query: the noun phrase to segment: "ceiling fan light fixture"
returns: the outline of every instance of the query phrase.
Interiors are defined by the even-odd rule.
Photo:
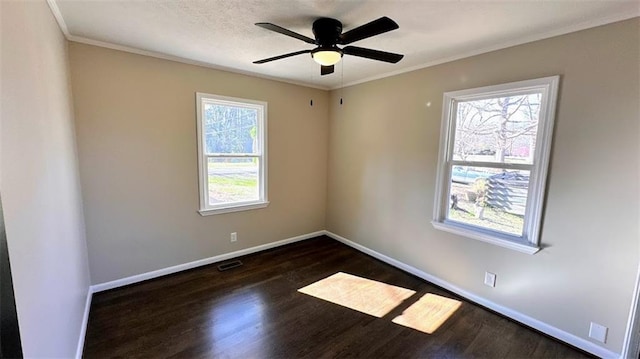
[[[311,55],[315,62],[323,66],[329,66],[334,65],[340,61],[343,54],[337,47],[333,48],[319,48],[311,53]]]

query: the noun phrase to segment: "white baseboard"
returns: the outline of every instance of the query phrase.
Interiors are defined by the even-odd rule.
[[[273,248],[323,235],[326,234],[324,230],[293,237],[262,245],[202,259],[157,270],[115,280],[91,286],[91,291],[95,293],[124,286],[163,276],[198,267],[230,259]]]
[[[620,354],[616,353],[577,336],[552,326],[546,323],[506,307],[497,304],[425,272],[361,245],[329,231],[324,231],[324,234],[351,247],[393,266],[457,294],[471,301],[490,309],[525,325],[533,328],[585,351],[603,358],[620,358]]]
[[[627,328],[625,335],[625,340],[623,346],[621,358],[628,359],[637,359],[640,355],[640,339],[637,333],[640,333],[640,302],[639,304],[640,296],[640,266],[639,266],[632,300],[631,307],[628,319]]]
[[[89,316],[92,299],[93,292],[91,287],[89,287],[87,293],[85,304],[85,308],[81,325],[81,329],[80,333],[75,357],[77,359],[81,359],[82,357],[84,346]]]

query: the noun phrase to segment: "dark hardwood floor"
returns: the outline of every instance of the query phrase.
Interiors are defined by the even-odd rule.
[[[587,354],[462,299],[453,294],[359,252],[327,237],[320,237],[239,258],[245,265],[222,272],[211,265],[117,289],[94,294],[85,344],[84,356],[90,358],[118,357],[231,358],[300,358],[358,357],[371,358],[390,357],[413,358],[589,358]],[[301,288],[337,273],[342,272],[412,290],[417,292],[380,319],[297,291]],[[428,292],[462,301],[460,308],[434,332],[429,334],[393,323],[393,319]]]

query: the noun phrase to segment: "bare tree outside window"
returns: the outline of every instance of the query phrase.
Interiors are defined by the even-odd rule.
[[[455,138],[454,158],[464,161],[471,160],[478,160],[503,163],[508,162],[532,163],[536,137],[541,99],[541,93],[495,98],[462,102],[458,104]]]

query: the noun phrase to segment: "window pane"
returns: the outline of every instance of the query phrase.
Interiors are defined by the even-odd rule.
[[[208,158],[208,183],[209,205],[217,205],[227,203],[254,201],[259,200],[259,162],[258,158]]]
[[[460,102],[458,103],[455,121],[455,134],[453,154],[453,160],[507,163],[521,163],[532,164],[535,147],[541,100],[541,93],[534,94],[502,97]]]
[[[205,148],[207,153],[212,153],[255,154],[259,153],[258,140],[258,110],[253,108],[247,108],[243,107],[210,103],[203,103],[204,117],[203,125],[205,133]]]
[[[449,208],[447,218],[451,220],[492,230],[519,236],[523,235],[524,218],[529,186],[530,171],[524,170],[515,171],[493,168],[462,166],[453,166],[451,174]]]

